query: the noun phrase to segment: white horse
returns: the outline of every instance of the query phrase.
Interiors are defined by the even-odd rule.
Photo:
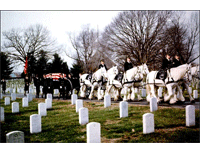
[[[86,92],[87,88],[92,86],[92,85],[89,79],[87,79],[87,76],[90,74],[82,74],[84,75],[80,75],[79,79],[80,83],[80,97],[85,98],[86,96]]]
[[[158,103],[160,101],[159,97],[157,95],[157,88],[160,87],[166,87],[168,92],[168,94],[165,94],[164,97],[164,101],[166,101],[170,100],[170,104],[176,103],[178,100],[185,101],[185,99],[182,94],[182,90],[180,88],[178,84],[179,81],[183,79],[186,75],[188,76],[190,75],[189,71],[190,73],[191,64],[183,64],[183,65],[173,68],[170,69],[170,73],[169,70],[168,70],[166,79],[164,81],[159,79],[156,79],[156,74],[157,76],[158,71],[151,71],[147,76],[147,83],[146,87],[147,95],[147,101],[149,102],[151,97],[155,97],[158,99]],[[178,93],[176,94],[174,94],[174,93],[176,89]]]
[[[137,88],[138,101],[139,100],[143,99],[142,98],[140,92],[140,88],[138,87],[142,87],[143,77],[143,76],[148,74],[149,72],[148,68],[146,64],[142,64],[142,65],[135,67],[126,71],[126,73],[124,75],[122,82],[122,84],[124,88],[124,96],[123,100],[125,101],[129,99],[134,100],[135,98],[135,88]]]
[[[89,99],[93,99],[93,94],[94,90],[98,88],[98,100],[101,100],[103,98],[104,94],[105,93],[101,93],[102,81],[107,78],[107,73],[105,68],[103,67],[101,68],[94,73],[93,73],[91,81],[92,86],[91,87],[90,96],[89,94]]]
[[[194,88],[198,89],[200,78],[200,66],[195,66],[191,68],[192,78],[192,87],[196,87]]]
[[[119,73],[118,72],[117,66],[116,66],[114,67],[113,67],[107,71],[108,77],[108,79],[106,89],[106,95],[109,94],[107,95],[112,95],[114,96],[114,100],[116,101],[119,100],[122,87],[122,83],[119,81],[121,80],[117,80],[115,79],[117,75],[122,75],[123,77],[123,74]]]

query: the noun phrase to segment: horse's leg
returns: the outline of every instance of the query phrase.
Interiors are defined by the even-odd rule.
[[[141,89],[139,88],[137,88],[137,92],[138,98],[139,101],[143,99],[141,96],[141,91],[140,93]]]
[[[126,85],[124,88],[124,94],[123,101],[127,101],[127,97],[128,87]]]
[[[183,95],[182,91],[179,85],[177,85],[177,96],[178,100],[182,101],[183,103],[185,100],[185,99]],[[187,90],[189,89],[187,88],[186,88]]]
[[[147,95],[146,99],[149,103],[151,97],[150,96],[151,92],[150,94],[151,89],[149,84],[147,84],[146,87],[146,91]]]
[[[134,100],[135,98],[135,89],[133,85],[131,88],[131,100]]]
[[[129,86],[128,90],[127,94],[128,92],[127,99],[130,100],[131,100],[131,86],[130,88]]]
[[[102,99],[101,91],[101,87],[99,86],[97,91],[98,95],[97,93],[98,97],[97,95],[99,101],[100,100]]]
[[[90,100],[93,99],[93,93],[95,86],[93,85],[92,84],[90,93],[89,98]]]
[[[173,98],[175,97],[171,98],[173,95],[173,90],[172,86],[174,85],[168,84],[166,86],[168,91],[168,95],[165,95],[164,97],[164,101],[166,101],[170,100],[170,104],[172,104],[176,102],[177,101]]]
[[[80,87],[80,95],[83,99],[85,96],[86,86],[84,85]]]
[[[151,91],[151,97],[153,97],[157,98],[156,94],[155,93],[155,85],[150,85]]]

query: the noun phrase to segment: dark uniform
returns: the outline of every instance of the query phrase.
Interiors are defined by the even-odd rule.
[[[42,99],[44,94],[44,98],[46,98],[47,90],[48,90],[47,87],[47,79],[45,78],[42,79],[43,92]]]
[[[51,78],[47,78],[47,93],[48,93],[52,94],[52,98],[53,96],[53,79]]]
[[[2,93],[5,94],[6,86],[6,80],[2,79],[1,81],[2,87]]]
[[[170,70],[170,69],[172,66],[172,61],[170,59],[164,58],[162,62],[162,64],[161,68],[158,72],[156,78],[159,79],[164,80],[167,76],[167,70],[171,71]]]
[[[59,87],[60,96],[60,98],[62,94],[63,100],[65,98],[66,86],[66,80],[63,78],[59,78],[59,82],[60,88]]]
[[[164,70],[169,69],[172,67],[172,63],[170,59],[169,60],[165,58],[164,58],[162,62],[162,67],[160,67]]]
[[[178,61],[175,57],[173,61],[172,65],[173,63],[172,67],[177,67],[181,65],[181,63],[179,59]]]
[[[26,91],[30,92],[29,91],[29,84],[30,82],[28,77],[25,77],[24,82],[25,80],[25,85],[24,89],[25,93],[24,95],[26,95]]]
[[[73,88],[72,85],[73,82],[71,81],[74,81],[73,78],[72,78],[68,76],[66,78],[66,97],[67,99],[69,95],[69,91],[74,89],[71,88]]]
[[[124,66],[124,70],[125,72],[130,69],[134,67],[133,66],[131,62],[125,62]]]
[[[40,90],[41,81],[39,77],[35,77],[34,80],[34,84],[36,87],[36,98],[39,98],[39,94]]]
[[[103,67],[107,70],[107,68],[105,64],[100,64],[99,67],[99,69]]]

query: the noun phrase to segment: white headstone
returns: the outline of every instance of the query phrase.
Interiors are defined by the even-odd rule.
[[[120,102],[120,118],[127,117],[128,117],[128,102],[122,101],[124,102]]]
[[[52,99],[52,94],[47,94],[47,98],[50,99]]]
[[[11,100],[16,100],[16,93],[11,93]]]
[[[90,122],[92,123],[88,123],[86,127],[87,135],[87,143],[101,143],[101,130],[100,123],[94,122]]]
[[[193,98],[196,99],[198,98],[198,90],[193,90]]]
[[[110,106],[111,106],[111,99],[110,95],[105,95],[104,98],[104,107],[106,108]]]
[[[33,94],[33,89],[31,87],[29,90],[29,93]]]
[[[24,143],[24,132],[20,131],[13,131],[6,134],[6,143]]]
[[[79,112],[79,109],[83,107],[83,100],[78,100],[80,99],[76,100],[76,112]]]
[[[150,113],[147,113],[143,115],[143,134],[153,133],[154,131],[154,114]]]
[[[142,97],[146,97],[146,89],[142,89],[141,92],[142,90]]]
[[[186,106],[186,126],[189,126],[187,127],[191,126],[195,126],[195,106],[191,105],[187,105],[189,106]]]
[[[34,114],[30,116],[30,133],[37,133],[41,132],[41,115],[35,114]]]
[[[29,98],[26,97],[22,98],[22,107],[28,107],[28,99]]]
[[[19,113],[19,103],[17,102],[13,102],[12,105],[12,113]]]
[[[10,105],[10,97],[5,97],[5,105]]]
[[[10,93],[13,93],[13,88],[10,88]]]
[[[0,95],[0,99],[4,98],[3,97],[1,92]]]
[[[158,92],[158,97],[162,97],[162,92],[163,88],[161,87],[159,87]]]
[[[38,114],[42,116],[47,116],[47,112],[46,103],[39,103],[38,106]]]
[[[88,109],[89,108],[85,108],[83,107],[79,109],[79,123],[82,125],[87,124],[89,122]]]
[[[47,109],[51,109],[52,107],[52,99],[48,98],[46,100],[45,98],[46,107]]]
[[[29,94],[26,94],[28,99],[28,102],[32,101],[33,99],[32,95],[33,96],[31,93],[27,93]]]
[[[156,111],[158,109],[157,102],[157,98],[153,97],[150,99],[150,112]]]
[[[192,92],[192,87],[189,87],[189,93],[191,96]]]
[[[4,114],[4,107],[1,107],[0,112],[1,110],[0,116],[1,114],[0,118],[0,122],[1,122],[5,121]]]
[[[78,98],[77,94],[72,94],[71,97],[72,106],[73,105],[77,104],[76,103],[77,98]]]

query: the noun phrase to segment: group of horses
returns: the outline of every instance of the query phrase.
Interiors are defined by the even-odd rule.
[[[88,97],[89,99],[93,99],[94,91],[95,90],[97,91],[97,95],[98,100],[103,99],[104,95],[108,94],[112,96],[115,101],[120,100],[127,101],[135,99],[136,94],[139,100],[143,100],[142,99],[140,92],[146,85],[146,94],[147,92],[146,100],[149,102],[152,97],[156,97],[159,103],[161,101],[170,102],[168,103],[173,104],[179,101],[185,101],[182,90],[186,89],[189,95],[190,101],[193,102],[194,100],[190,92],[189,86],[192,82],[194,78],[198,78],[199,74],[199,66],[192,67],[191,64],[184,64],[177,67],[173,68],[167,70],[167,76],[163,79],[157,79],[157,75],[158,71],[151,71],[149,72],[147,64],[142,64],[142,65],[134,67],[130,69],[123,73],[119,71],[117,66],[114,66],[108,70],[103,67],[92,74],[81,74],[79,79],[80,83],[80,97],[85,98],[88,88],[90,90]],[[162,100],[158,95],[158,88],[160,87],[165,88],[164,98]],[[121,94],[124,96],[122,100]],[[121,92],[123,88],[123,92]]]

